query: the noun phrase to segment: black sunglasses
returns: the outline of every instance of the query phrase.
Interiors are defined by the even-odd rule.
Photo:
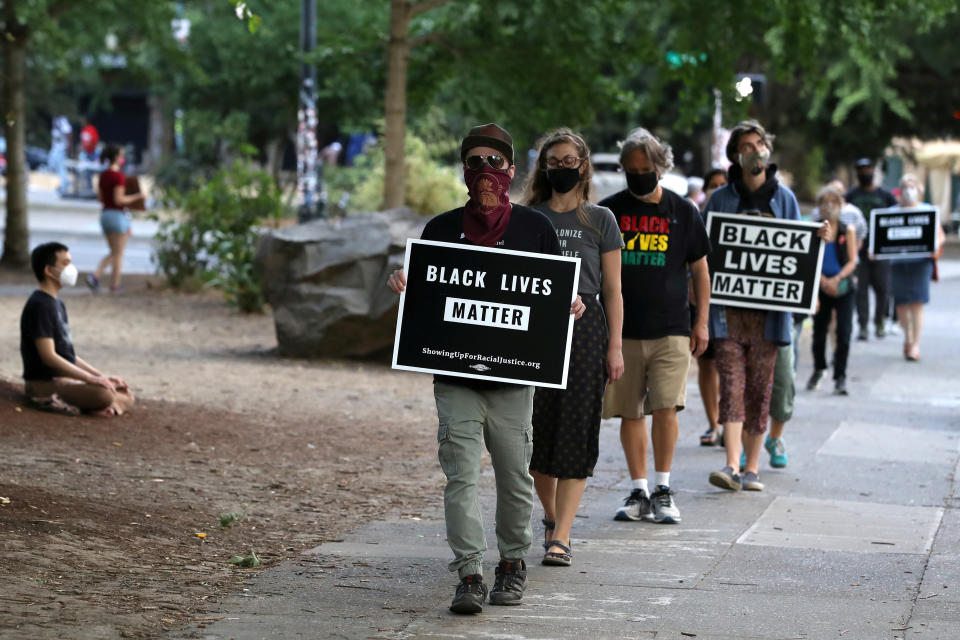
[[[494,154],[485,156],[479,155],[468,156],[465,161],[466,168],[473,170],[479,170],[485,164],[496,170],[505,170],[509,167],[506,158],[501,155]]]

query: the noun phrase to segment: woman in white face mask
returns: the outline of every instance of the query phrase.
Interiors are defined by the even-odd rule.
[[[893,261],[891,272],[891,284],[898,320],[903,330],[904,340],[903,352],[906,360],[915,361],[920,360],[919,341],[923,323],[923,305],[930,301],[930,284],[934,270],[934,261],[930,258],[908,258]],[[930,205],[922,203],[923,187],[913,174],[904,174],[900,184],[900,207],[907,208]],[[938,224],[938,246],[943,247],[944,232]]]

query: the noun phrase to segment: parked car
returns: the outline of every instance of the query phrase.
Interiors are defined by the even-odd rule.
[[[626,180],[619,163],[619,154],[611,153],[596,153],[591,156],[594,171],[592,182],[595,200],[599,201],[613,194],[626,188]]]
[[[592,183],[596,200],[600,200],[626,188],[626,179],[621,169],[619,161],[619,154],[611,153],[596,153],[591,156],[594,172]],[[660,182],[661,186],[685,198],[688,190],[687,179],[682,174],[668,173],[662,176]]]
[[[34,171],[42,168],[47,165],[49,154],[47,150],[40,147],[27,145],[25,149],[26,159],[29,170]],[[7,145],[4,136],[0,135],[0,157],[5,158]],[[3,164],[3,170],[6,171],[6,162],[4,159]]]
[[[38,170],[47,166],[49,153],[48,150],[35,146],[26,146],[25,150],[27,163],[30,170],[33,171]]]

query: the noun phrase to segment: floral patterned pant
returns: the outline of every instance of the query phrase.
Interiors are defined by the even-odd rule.
[[[759,434],[766,430],[769,414],[777,347],[774,343],[764,339],[765,312],[727,307],[726,312],[727,338],[715,340],[716,360],[720,380],[719,423],[742,422],[746,433]]]

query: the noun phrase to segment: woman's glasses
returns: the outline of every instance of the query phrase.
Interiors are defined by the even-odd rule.
[[[573,169],[579,167],[583,160],[582,158],[574,155],[569,155],[559,159],[555,157],[548,157],[544,163],[547,169],[555,169],[561,167]]]
[[[493,154],[495,155],[474,155],[466,157],[465,164],[468,169],[475,170],[480,170],[485,164],[496,170],[505,170],[509,167],[505,156]]]

